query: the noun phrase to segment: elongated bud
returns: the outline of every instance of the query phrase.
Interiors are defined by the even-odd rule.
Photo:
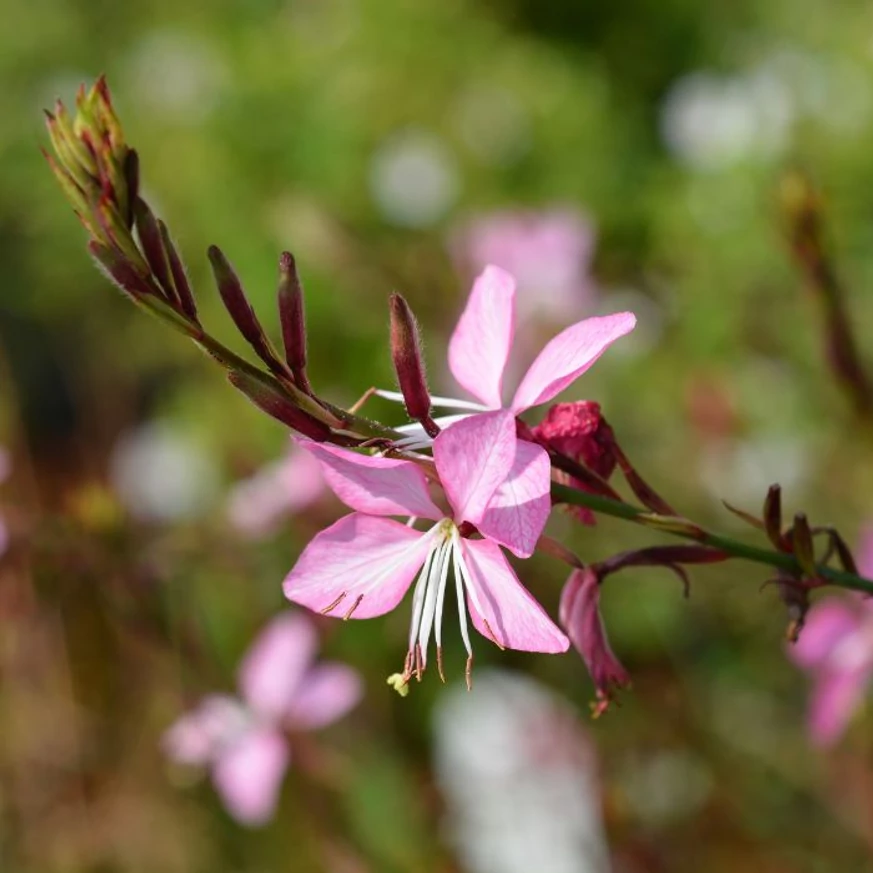
[[[186,270],[164,222],[159,219],[158,225],[164,248],[167,254],[173,282],[182,311],[192,322],[199,323],[196,304]]]
[[[817,571],[815,563],[814,546],[811,532],[805,513],[796,513],[792,533],[792,540],[793,552],[805,576],[815,578]]]
[[[437,436],[439,429],[430,417],[431,403],[426,381],[420,346],[419,332],[416,320],[406,300],[400,294],[394,293],[389,300],[391,327],[390,333],[392,357],[400,388],[410,417],[421,422],[430,436]]]
[[[213,245],[208,248],[208,254],[217,286],[225,306],[239,331],[252,347],[260,359],[266,363],[275,374],[286,375],[285,367],[277,357],[247,298],[237,275],[224,255],[218,247]]]
[[[311,389],[306,372],[307,358],[307,345],[303,293],[294,258],[290,252],[283,252],[280,257],[279,268],[278,307],[286,361],[299,388],[311,395]]]
[[[88,244],[89,252],[102,270],[120,289],[135,299],[143,296],[156,295],[156,290],[149,283],[125,257],[115,250],[92,239]]]
[[[769,489],[764,503],[763,512],[764,527],[771,542],[777,549],[784,550],[784,544],[782,534],[782,521],[781,488],[778,484],[773,484]]]
[[[222,252],[217,246],[211,245],[207,252],[218,289],[227,310],[243,337],[254,346],[262,342],[264,332],[253,310],[246,297],[239,278]]]
[[[141,198],[137,198],[133,206],[135,224],[144,256],[167,300],[173,303],[178,303],[178,298],[171,275],[168,256],[164,246],[161,232],[156,218],[148,205]]]
[[[252,403],[267,414],[314,441],[323,442],[331,438],[331,431],[328,426],[297,407],[286,397],[250,375],[235,370],[228,373],[228,379],[234,386],[247,396]]]
[[[645,507],[656,513],[673,516],[678,515],[670,504],[655,491],[636,470],[621,449],[617,442],[613,442],[613,453],[624,476],[635,495]]]

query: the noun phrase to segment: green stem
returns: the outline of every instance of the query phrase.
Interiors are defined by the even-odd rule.
[[[736,557],[795,573],[802,573],[800,566],[794,555],[749,545],[719,534],[711,533],[684,519],[657,515],[626,503],[559,484],[552,483],[552,496],[555,502],[583,506],[594,511],[657,529],[675,536],[691,540],[720,549]],[[873,594],[873,581],[851,573],[817,564],[816,571],[818,576],[837,586]]]

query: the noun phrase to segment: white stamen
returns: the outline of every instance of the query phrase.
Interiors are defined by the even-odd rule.
[[[434,556],[441,548],[441,544],[430,549],[418,577],[414,591],[412,609],[412,619],[409,637],[409,649],[412,650],[419,630],[425,598],[428,587],[428,581]],[[431,529],[436,530],[436,527]]]
[[[464,595],[462,577],[458,570],[460,565],[458,561],[460,553],[460,548],[457,541],[457,537],[453,536],[452,541],[452,546],[456,569],[455,578],[460,628],[462,637],[468,656],[472,658],[472,649],[467,624],[466,605]]]
[[[423,618],[419,635],[419,642],[422,653],[422,660],[426,663],[426,654],[434,624],[435,618],[441,619],[441,614],[439,613],[440,595],[445,584],[450,560],[451,540],[447,538],[441,545],[437,558],[432,566]]]
[[[415,523],[417,522],[418,518],[413,516],[410,516],[405,524],[409,528],[414,528]]]
[[[443,609],[446,585],[450,562],[452,562],[454,557],[453,542],[449,541],[445,545],[446,551],[440,577],[435,610],[436,619],[435,632],[435,642],[438,651],[442,646],[441,636]]]
[[[466,409],[481,412],[490,410],[490,408],[480,403],[459,399],[440,396],[430,396],[432,406],[437,407],[459,409]],[[404,398],[401,392],[378,389],[374,393],[378,396],[393,401],[404,402]]]

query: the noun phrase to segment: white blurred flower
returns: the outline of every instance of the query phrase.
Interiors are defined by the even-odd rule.
[[[778,482],[786,492],[801,489],[808,478],[811,452],[809,444],[795,436],[774,436],[742,440],[726,440],[708,444],[704,450],[701,465],[701,481],[715,498],[740,506],[759,506],[771,485]]]
[[[763,70],[744,75],[728,77],[708,72],[696,72],[681,78],[673,84],[665,98],[661,113],[661,134],[668,148],[681,161],[697,169],[716,169],[725,167],[751,157],[774,157],[784,149],[794,116],[794,103],[788,90],[780,80]]]
[[[477,674],[472,695],[459,684],[440,697],[435,714],[435,766],[448,810],[448,828],[464,869],[474,873],[606,873],[610,866],[603,831],[594,749],[575,712],[560,698],[535,681],[506,671],[486,670]]]
[[[146,520],[167,522],[195,516],[207,509],[217,492],[218,476],[213,460],[197,442],[163,423],[151,422],[143,425],[121,437],[114,447],[110,461],[110,477],[112,485],[122,503],[134,516]]]
[[[217,106],[222,91],[230,77],[224,60],[208,41],[191,32],[168,30],[150,31],[136,44],[128,61],[128,76],[137,100],[143,101],[165,114],[172,113],[180,120],[195,123],[200,121]]]
[[[373,157],[370,174],[370,185],[373,198],[385,218],[396,225],[411,227],[427,227],[439,220],[455,202],[459,192],[460,184],[454,159],[439,138],[424,131],[412,129],[397,133],[382,144]]]

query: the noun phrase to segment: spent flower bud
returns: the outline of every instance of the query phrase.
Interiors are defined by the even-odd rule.
[[[607,710],[617,689],[629,686],[631,678],[611,649],[599,609],[600,581],[596,567],[589,566],[581,570],[573,570],[561,594],[559,613],[560,621],[573,645],[582,657],[595,685],[597,701],[592,707],[595,718]]]
[[[782,533],[782,521],[781,488],[777,483],[770,486],[764,502],[763,515],[764,527],[768,537],[776,549],[784,550],[785,545]]]

